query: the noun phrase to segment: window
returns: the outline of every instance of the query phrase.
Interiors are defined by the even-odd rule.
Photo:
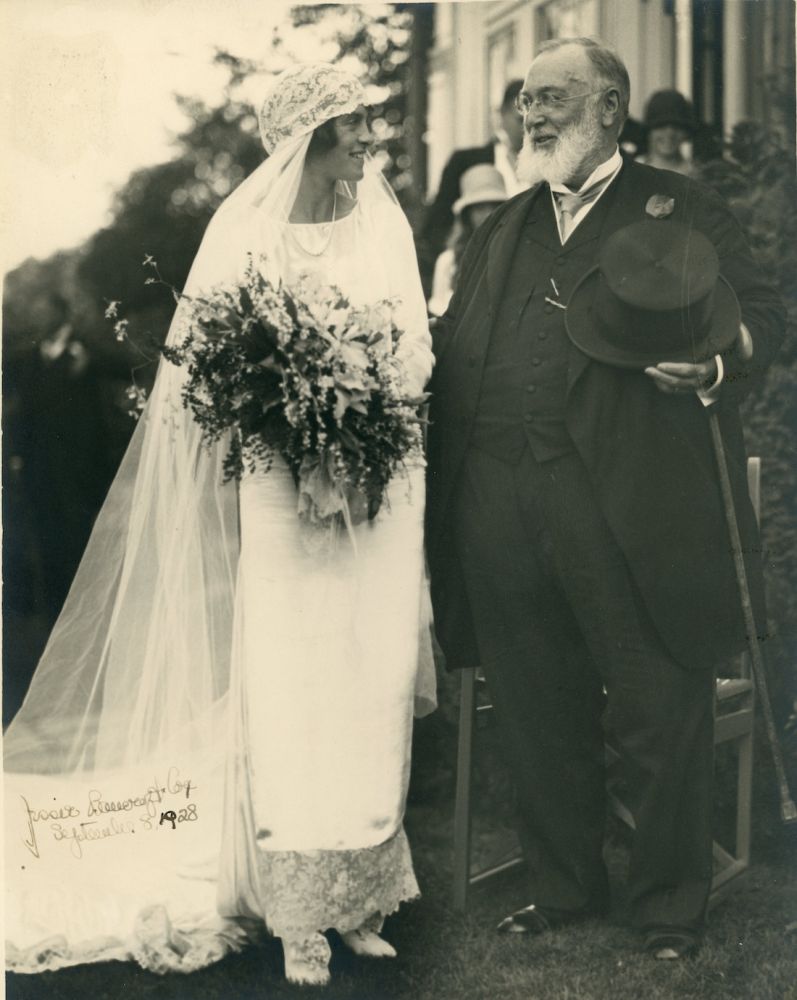
[[[600,32],[600,16],[598,0],[549,0],[536,8],[536,26],[535,36],[537,44],[556,38],[584,36],[598,36]]]
[[[500,107],[506,85],[513,78],[523,76],[523,72],[517,67],[515,26],[510,24],[491,35],[488,40],[487,59],[488,84],[487,91],[488,106],[487,111],[487,119],[493,126],[496,109]]]

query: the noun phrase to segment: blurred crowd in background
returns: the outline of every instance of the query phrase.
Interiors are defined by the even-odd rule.
[[[238,85],[254,68],[231,53],[217,52],[216,61],[230,76],[224,99],[217,107],[180,97],[189,125],[177,140],[173,159],[136,171],[116,195],[110,223],[78,247],[41,260],[28,259],[5,277],[3,297],[3,543],[4,723],[16,712],[68,589],[96,515],[133,429],[136,396],[150,385],[175,301],[169,285],[181,288],[209,217],[224,197],[263,157],[254,110],[239,97]],[[750,451],[764,458],[764,528],[771,618],[767,647],[782,725],[794,726],[793,696],[797,665],[797,465],[797,204],[792,131],[758,122],[741,122],[724,141],[698,118],[690,102],[674,89],[649,94],[642,120],[630,119],[620,140],[625,154],[701,178],[728,198],[758,258],[790,307],[790,329],[782,359],[773,367],[761,392],[746,405]],[[373,129],[388,175],[413,224],[430,314],[444,312],[469,235],[496,206],[522,188],[514,169],[524,134],[514,101],[523,82],[507,79],[492,134],[483,145],[453,151],[431,193],[426,191],[426,165],[417,157],[423,138],[424,83],[412,61],[412,14],[397,6],[377,16],[363,8],[348,35],[337,34],[340,56],[359,58],[368,81],[384,96],[374,109]],[[119,342],[105,313],[113,301],[130,324],[131,338]],[[792,121],[793,80],[772,88],[772,103],[787,102],[779,121]],[[318,31],[325,15],[324,8],[299,8],[294,20]],[[145,284],[144,256],[153,256],[165,283]]]

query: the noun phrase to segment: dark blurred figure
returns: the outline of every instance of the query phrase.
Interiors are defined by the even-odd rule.
[[[618,142],[621,152],[632,159],[638,157],[647,151],[647,132],[643,123],[629,116],[624,123]]]
[[[8,721],[21,703],[46,638],[63,604],[109,481],[107,437],[98,377],[87,349],[70,321],[68,303],[58,293],[49,293],[32,300],[27,315],[30,333],[6,348],[3,369],[3,632],[5,656],[3,718]]]
[[[477,164],[464,172],[461,178],[461,194],[452,208],[455,221],[446,249],[438,256],[435,264],[431,296],[428,302],[428,310],[432,315],[442,316],[445,312],[452,294],[460,262],[473,233],[508,196],[502,174],[491,164]]]
[[[515,106],[515,100],[522,87],[523,80],[513,80],[505,89],[499,112],[501,125],[486,145],[457,150],[452,154],[443,170],[436,196],[427,209],[418,242],[419,263],[426,297],[430,298],[433,271],[436,259],[445,248],[454,221],[453,206],[460,196],[460,183],[463,173],[476,164],[492,164],[501,174],[509,197],[524,189],[515,176],[517,157],[523,142],[523,128],[522,119]]]
[[[641,162],[662,169],[672,170],[689,177],[694,171],[693,160],[685,157],[683,151],[684,144],[693,141],[697,131],[697,120],[691,103],[677,90],[660,90],[651,95],[645,109],[644,124],[647,131],[647,152],[637,158]]]

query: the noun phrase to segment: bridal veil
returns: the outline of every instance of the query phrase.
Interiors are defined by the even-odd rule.
[[[229,722],[228,693],[235,649],[236,588],[240,547],[237,483],[222,481],[227,441],[208,446],[181,400],[183,370],[161,360],[154,387],[97,521],[70,591],[34,675],[28,695],[5,735],[7,932],[9,967],[29,971],[130,954],[113,930],[135,923],[139,962],[157,969],[165,959],[148,955],[159,934],[170,938],[168,966],[190,970],[221,954],[240,934],[216,915],[216,871],[222,827],[224,774]],[[358,80],[330,65],[290,68],[277,80],[260,113],[261,136],[269,156],[222,204],[209,224],[183,292],[191,298],[211,286],[240,279],[249,254],[263,255],[268,270],[273,246],[294,202],[313,129],[367,102]],[[355,194],[365,215],[395,199],[371,158]],[[428,637],[423,636],[418,696],[427,709],[435,697]],[[395,268],[416,268],[409,240],[397,240]],[[175,345],[183,335],[187,308],[179,303],[166,342]],[[207,928],[205,937],[180,938],[179,926]],[[168,929],[161,902],[178,931]],[[81,951],[69,951],[72,940],[83,942]]]

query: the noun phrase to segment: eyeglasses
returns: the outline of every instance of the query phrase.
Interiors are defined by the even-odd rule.
[[[559,110],[568,102],[595,95],[604,93],[606,88],[594,91],[570,96],[563,96],[554,92],[544,91],[533,97],[522,90],[515,99],[515,109],[524,116],[530,113],[535,104],[542,113],[550,113]]]

